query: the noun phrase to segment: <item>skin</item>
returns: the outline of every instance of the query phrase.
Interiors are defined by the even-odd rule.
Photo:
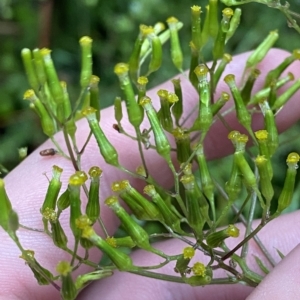
[[[260,239],[265,243],[276,261],[280,261],[275,249],[280,249],[286,256],[265,278],[256,289],[239,285],[212,286],[192,288],[186,285],[161,281],[125,273],[116,272],[113,277],[92,284],[79,295],[78,299],[120,299],[120,295],[125,299],[191,299],[252,299],[300,299],[300,291],[298,287],[300,283],[300,248],[298,244],[300,237],[299,227],[300,223],[300,212],[296,212],[280,217],[267,225],[259,234]],[[62,177],[64,192],[69,177],[74,171],[70,162],[60,156],[50,157],[41,157],[38,152],[53,146],[48,140],[24,161],[5,178],[7,192],[12,202],[14,209],[19,213],[20,223],[35,228],[42,228],[41,216],[39,212],[48,183],[46,178],[42,175],[45,171],[50,177],[52,165],[56,164],[64,169]],[[21,259],[18,259],[20,252],[4,231],[0,229],[0,264],[1,268],[0,275],[1,288],[0,293],[0,300],[23,299],[59,299],[59,293],[51,286],[38,286],[30,270]],[[34,249],[36,259],[45,267],[51,270],[61,260],[69,260],[69,256],[54,247],[50,238],[43,234],[19,229],[18,235],[25,249]],[[133,171],[137,166],[138,150],[125,138],[111,128],[114,122],[112,106],[101,112],[101,125],[110,140],[120,153],[120,162]],[[101,181],[101,204],[110,194],[110,182],[126,178],[124,174],[112,167],[106,165],[100,157],[95,141],[91,140],[82,159],[82,169],[87,170],[94,165],[100,166],[104,171]],[[232,153],[233,149],[227,139],[227,130],[218,122],[213,125],[212,132],[206,140],[205,150],[209,160]],[[282,132],[298,120],[300,116],[297,101],[300,94],[299,91],[277,117],[278,126]],[[162,168],[163,160],[153,151],[148,151],[146,160],[151,163],[151,173],[165,187],[171,187],[169,168]],[[264,75],[289,54],[283,50],[273,49],[259,67],[262,73],[257,82],[255,90],[262,86]],[[103,204],[101,214],[111,236],[119,224],[117,219],[109,209]],[[184,246],[181,242],[173,240],[159,243],[154,246],[170,254],[179,254]],[[242,74],[245,59],[250,53],[245,53],[235,57],[225,73]],[[142,251],[136,251],[133,255],[133,259],[136,265],[157,263],[160,259]],[[197,101],[197,96],[191,87],[186,81],[182,80],[185,102],[191,109]],[[79,149],[88,133],[87,120],[83,120],[78,123],[78,131]],[[253,270],[259,272],[258,268],[253,259],[253,255],[261,255],[255,244],[251,241],[249,251],[249,263]],[[157,99],[156,92],[160,87],[172,90],[172,85],[168,82],[148,93],[155,105]],[[296,78],[300,76],[300,63],[296,61],[288,71],[293,72]],[[227,116],[228,122],[233,128],[237,128],[234,114]],[[255,115],[254,129],[262,129],[262,120]],[[90,260],[98,261],[100,257],[98,250],[92,250]],[[65,212],[61,217],[62,225],[68,228],[68,216]],[[217,92],[229,89],[221,82]],[[137,180],[131,180],[132,186],[141,186],[141,182]],[[62,134],[58,134],[57,139],[60,144],[64,145]],[[237,244],[238,240],[229,241],[229,246]],[[200,255],[196,259],[202,261],[208,261]],[[171,272],[174,265],[163,269]],[[69,229],[68,234],[70,243],[73,243]],[[123,125],[125,129],[130,128],[124,120]],[[219,272],[218,276],[226,276],[226,274]],[[86,201],[83,196],[82,201]]]

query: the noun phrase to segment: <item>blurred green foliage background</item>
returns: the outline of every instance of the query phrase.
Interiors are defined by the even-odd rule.
[[[101,103],[102,107],[112,105],[115,96],[120,93],[117,79],[113,72],[114,65],[119,62],[128,60],[141,23],[152,25],[159,21],[164,21],[172,14],[186,25],[180,32],[181,41],[183,50],[186,55],[185,67],[188,68],[190,29],[190,7],[195,4],[204,7],[208,2],[201,0],[187,0],[183,1],[173,0],[126,0],[116,0],[112,1],[102,0],[0,0],[0,164],[9,170],[15,167],[19,161],[17,148],[28,146],[30,152],[46,139],[40,128],[38,119],[22,99],[24,91],[29,88],[24,74],[20,56],[21,49],[25,47],[30,49],[46,47],[53,49],[52,55],[61,79],[67,81],[73,100],[77,98],[80,64],[80,57],[78,41],[81,36],[88,35],[93,38],[94,74],[100,76]],[[286,20],[280,12],[259,4],[253,3],[242,7],[243,11],[242,21],[238,30],[227,46],[227,52],[234,54],[254,49],[267,34],[271,30],[278,29],[281,37],[275,46],[289,50],[299,47],[300,38],[296,31],[288,27]],[[274,183],[280,192],[285,174],[285,159],[287,152],[299,150],[300,144],[295,138],[293,143],[289,143],[284,146],[275,158],[275,172]],[[150,78],[151,86],[155,85],[175,75],[176,71],[167,55],[162,69]],[[229,167],[225,162],[220,170],[220,162],[212,162],[212,167],[219,166],[215,177],[226,178]],[[299,127],[295,127],[281,139],[288,140],[290,136],[296,136],[299,131]],[[300,11],[300,2],[291,3],[291,11]],[[293,207],[299,208],[298,202]],[[167,46],[164,51],[169,51]]]

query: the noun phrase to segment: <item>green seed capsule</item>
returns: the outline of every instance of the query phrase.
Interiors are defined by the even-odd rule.
[[[40,118],[43,131],[48,137],[52,137],[56,132],[56,128],[54,123],[48,112],[40,100],[35,94],[33,90],[27,90],[24,94],[24,100],[28,100],[32,103],[34,104],[34,108]]]
[[[157,71],[160,67],[162,63],[162,56],[163,58],[162,49],[162,44],[160,39],[155,33],[153,28],[153,32],[149,32],[147,35],[147,40],[148,38],[150,45],[151,43],[151,58],[146,76],[148,76],[153,72]]]
[[[50,271],[41,266],[35,258],[34,255],[34,251],[30,250],[24,250],[21,255],[20,258],[24,259],[29,267],[32,271],[39,285],[46,285],[50,284],[50,282],[54,280],[54,277]]]
[[[110,245],[115,248],[122,247],[132,248],[136,246],[136,244],[129,235],[125,237],[118,238],[112,237],[108,237],[106,238],[106,242]]]
[[[294,84],[291,86],[283,93],[278,97],[272,107],[272,110],[277,110],[279,109],[286,104],[289,99],[300,89],[300,79],[297,79]]]
[[[225,53],[222,58],[216,70],[213,75],[213,82],[215,89],[218,83],[220,78],[224,71],[226,66],[232,61],[232,56],[229,54]]]
[[[99,92],[99,85],[100,79],[98,76],[92,75],[91,75],[89,84],[90,88],[90,106],[97,110],[96,113],[97,120],[99,123],[100,119],[100,113],[101,107],[100,109]]]
[[[219,246],[223,241],[229,237],[232,237],[237,238],[239,235],[239,229],[234,225],[229,225],[228,227],[220,231],[214,232],[208,235],[206,238],[207,245],[211,247],[211,248],[215,248]]]
[[[166,20],[169,27],[170,33],[171,53],[171,55],[172,61],[175,67],[181,72],[182,72],[183,55],[182,52],[178,35],[177,25],[178,21],[175,17],[171,17]]]
[[[54,210],[56,206],[57,199],[61,188],[62,183],[60,180],[61,174],[63,170],[57,166],[54,165],[52,171],[52,179],[50,180],[45,199],[42,206],[40,211],[43,216],[47,208],[48,209]],[[47,232],[48,228],[48,221],[43,217],[44,228]]]
[[[91,107],[85,109],[82,113],[87,119],[89,124],[90,128],[94,135],[96,140],[99,147],[100,152],[106,163],[117,167],[119,166],[118,155],[117,151],[116,150],[108,140],[101,128],[98,122],[96,116],[95,111],[96,110]]]
[[[192,268],[192,270],[195,275],[194,275],[190,277],[184,277],[184,282],[192,286],[202,286],[210,284],[212,279],[212,270],[211,268],[207,266],[205,268],[204,264],[197,262],[196,262]],[[196,274],[200,274],[201,275],[196,275]]]
[[[234,99],[237,117],[241,125],[243,125],[247,130],[250,134],[252,132],[251,125],[251,116],[246,107],[239,91],[236,85],[235,80],[235,76],[231,74],[225,76],[224,80],[229,87],[231,91],[232,95]]]
[[[267,87],[254,94],[249,103],[249,105],[258,104],[258,103],[263,101],[267,98],[269,97],[271,89],[270,87]],[[281,79],[276,82],[276,89],[278,89],[288,82],[294,80],[294,75],[291,73],[287,73],[289,74],[285,77]]]
[[[87,179],[87,175],[82,171],[78,171],[70,177],[69,181],[68,190],[69,188],[70,206],[70,227],[72,231],[76,241],[78,242],[79,239],[81,235],[81,230],[77,227],[76,222],[77,219],[82,215],[81,210],[80,188],[85,182]]]
[[[53,241],[56,246],[62,249],[66,249],[67,247],[68,240],[66,235],[58,219],[55,221],[50,221],[51,227],[51,232]]]
[[[21,52],[22,59],[26,74],[29,84],[33,90],[34,89],[36,92],[38,91],[40,86],[36,72],[34,67],[33,62],[32,54],[30,49],[24,48]]]
[[[221,25],[218,31],[218,33],[214,44],[213,51],[213,57],[214,61],[221,58],[222,57],[224,53],[225,43],[227,35],[230,25],[230,20],[233,14],[233,10],[230,8],[224,8],[222,12],[223,16],[221,21]]]
[[[47,75],[47,80],[49,88],[49,89],[54,100],[57,105],[56,114],[57,118],[62,124],[64,120],[64,109],[63,105],[64,99],[64,94],[59,80],[52,60],[51,55],[51,50],[47,49],[48,48],[43,48],[40,52],[43,57],[44,63],[45,71]]]
[[[198,66],[199,62],[199,51],[198,51],[192,41],[191,43],[190,41],[189,45],[191,49],[191,56],[189,72],[189,79],[192,84],[195,88],[196,90],[198,87],[198,80],[196,74],[194,73],[194,69]]]
[[[153,30],[152,26],[147,26],[142,24],[140,27],[139,33],[134,45],[133,51],[132,52],[128,63],[130,76],[131,78],[134,82],[137,80],[140,67],[140,62],[141,52],[142,46],[149,31]]]
[[[277,30],[273,31],[271,31],[267,37],[265,39],[253,52],[249,57],[247,60],[246,65],[247,68],[255,68],[257,64],[263,60],[267,53],[273,46],[279,37]]]
[[[45,71],[43,60],[43,58],[40,52],[40,49],[35,49],[32,51],[34,60],[34,65],[36,72],[36,73],[40,86],[44,86],[47,80],[47,77]]]
[[[260,74],[261,73],[260,70],[256,69],[252,69],[250,74],[242,90],[241,91],[241,96],[246,106],[249,102],[251,97],[251,93],[255,82],[258,77]]]
[[[210,10],[210,6],[208,5],[204,8],[206,8],[206,13],[204,22],[201,34],[201,39],[203,47],[205,46],[209,38],[210,22],[210,18],[209,20],[210,15],[209,10]]]
[[[82,52],[81,61],[81,69],[80,80],[80,84],[82,88],[87,88],[90,83],[92,72],[92,40],[91,38],[87,36],[83,36],[79,41],[81,48],[81,54]]]
[[[114,103],[115,120],[119,123],[120,123],[123,117],[122,106],[121,102],[121,98],[120,97],[116,97]]]
[[[213,115],[212,117],[211,104],[210,86],[207,77],[208,73],[208,69],[204,64],[200,64],[194,71],[198,78],[199,83],[198,87],[199,93],[199,105],[198,116],[193,125],[191,129],[191,130],[195,130],[200,129],[204,135],[207,133],[212,123]]]
[[[281,64],[274,69],[269,72],[266,77],[264,86],[265,88],[270,86],[271,82],[278,79],[284,70],[296,60],[298,59],[299,61],[300,57],[300,49],[295,49],[292,54],[285,59]]]
[[[209,12],[208,10],[209,18],[209,35],[214,38],[216,38],[218,33],[219,28],[218,13],[218,0],[209,0]]]
[[[233,36],[240,23],[240,22],[242,11],[240,8],[238,8],[234,10],[234,13],[230,21],[230,26],[228,32],[227,30],[226,38],[226,42],[224,43],[227,43],[229,39]]]
[[[57,201],[58,215],[58,217],[63,210],[67,209],[70,205],[70,194],[68,189],[66,189],[60,196]]]
[[[197,148],[196,154],[196,158],[198,165],[200,173],[200,179],[203,192],[206,197],[209,201],[211,208],[214,222],[216,219],[215,209],[214,194],[214,186],[210,173],[208,169],[207,162],[203,151],[203,147],[201,144],[201,146]]]
[[[3,179],[0,179],[0,226],[6,231],[10,230],[9,229],[9,218],[10,214],[12,211],[12,206],[5,189],[5,184]]]
[[[213,116],[215,116],[229,100],[230,99],[230,95],[226,92],[222,92],[220,97],[216,102],[212,104],[211,108]]]
[[[270,159],[270,157],[268,145],[268,132],[265,130],[258,130],[260,131],[256,131],[255,134],[257,141],[258,141],[259,149],[260,156],[263,156],[267,159],[266,164],[268,171],[270,180],[272,179],[273,175],[273,171]]]
[[[94,166],[96,167],[92,167],[89,171],[90,178],[91,180],[88,198],[88,202],[86,208],[86,214],[94,225],[95,221],[96,222],[100,215],[100,200],[99,196],[100,184],[100,177],[102,173],[102,170],[98,167]]]
[[[148,82],[148,78],[144,76],[140,76],[137,81],[138,97],[138,103],[140,99],[146,95],[146,86]]]
[[[178,233],[183,233],[182,229],[181,229],[180,225],[181,219],[176,216],[167,204],[156,191],[153,185],[148,185],[143,189],[144,193],[150,196],[155,204],[156,204],[164,219],[164,222],[173,230]]]
[[[206,220],[205,219],[200,209],[200,205],[198,197],[199,196],[195,187],[197,184],[193,175],[192,174],[190,175],[183,175],[180,180],[183,184],[185,189],[186,199],[187,217],[188,223],[194,231],[197,236],[198,240],[202,237],[203,233],[203,228]]]
[[[296,177],[298,165],[297,164],[299,161],[299,156],[297,153],[293,152],[288,155],[286,162],[288,167],[284,184],[283,188],[278,200],[278,206],[274,216],[277,216],[281,214],[283,210],[287,208],[290,204],[292,200],[292,196],[293,196]]]
[[[142,122],[144,117],[144,113],[143,111],[136,101],[134,91],[128,75],[129,68],[128,64],[120,63],[115,66],[114,71],[117,76],[118,76],[120,83],[121,88],[124,92],[127,111],[129,120],[132,125],[136,128],[138,128],[141,123]]]
[[[147,116],[152,128],[154,135],[157,153],[162,156],[167,162],[171,162],[171,158],[170,153],[171,147],[169,142],[166,136],[158,119],[157,113],[156,112],[151,103],[151,102],[150,98],[145,96],[140,100],[140,104],[144,109],[146,112]]]
[[[200,16],[202,12],[201,9],[201,7],[196,5],[194,5],[191,7],[191,11],[192,25],[191,23],[192,29],[192,43],[194,44],[197,51],[200,51],[201,47],[201,16]]]
[[[268,165],[269,159],[264,156],[260,155],[258,155],[255,160],[256,165],[257,165],[260,177],[260,189],[262,194],[265,198],[267,207],[270,207],[270,203],[274,195],[274,192],[273,187],[271,182],[271,178],[269,172]]]
[[[131,218],[126,211],[122,208],[117,199],[117,197],[113,196],[111,196],[105,200],[105,204],[107,205],[113,210],[120,220],[122,225],[127,233],[129,234],[133,241],[139,247],[146,250],[150,250],[151,248],[149,240],[149,236],[146,231]]]
[[[172,132],[173,135],[175,139],[176,144],[176,148],[177,158],[178,162],[182,163],[187,162],[191,154],[191,150],[190,145],[191,142],[189,133],[188,133],[183,129],[179,127],[176,127]]]
[[[72,300],[76,298],[77,294],[78,293],[74,282],[73,281],[71,274],[72,274],[72,268],[69,262],[65,261],[60,261],[57,266],[56,269],[57,271],[60,275],[62,283],[60,293],[63,300]]]
[[[264,121],[265,127],[268,133],[268,138],[267,142],[270,158],[275,153],[278,147],[279,143],[279,138],[276,124],[275,119],[275,117],[267,101],[266,100],[259,104],[264,117]]]
[[[56,206],[56,202],[58,197],[59,192],[61,188],[62,183],[60,180],[61,174],[63,170],[59,167],[54,165],[52,169],[52,179],[50,180],[46,195],[41,210],[42,215],[47,207],[54,210]]]
[[[179,77],[178,79],[173,79],[171,80],[174,87],[174,92],[177,97],[178,101],[176,101],[172,107],[172,113],[175,119],[176,125],[179,126],[179,122],[183,112],[183,99],[181,85]]]
[[[93,242],[95,245],[97,247],[106,254],[120,271],[129,271],[133,269],[134,267],[131,259],[129,256],[118,249],[115,248],[110,245],[104,240],[99,236],[96,234],[92,227],[87,226],[83,230],[82,237],[83,237]]]
[[[159,90],[157,93],[160,99],[161,109],[160,107],[159,115],[160,121],[162,126],[166,131],[171,132],[173,131],[173,118],[172,120],[170,109],[173,104],[174,106],[174,103],[178,102],[178,98],[175,93],[170,93],[165,90]]]
[[[64,100],[63,104],[64,108],[64,115],[65,113],[64,120],[66,121],[65,123],[65,127],[67,132],[73,141],[75,141],[75,134],[77,129],[74,118],[72,115],[72,111],[71,104],[69,97],[68,91],[67,90],[67,86],[66,82],[62,81],[61,84],[63,90],[64,96]]]
[[[80,275],[76,278],[75,285],[77,290],[80,290],[85,287],[93,281],[101,280],[102,279],[113,275],[113,271],[112,270],[102,269],[101,270],[97,270],[92,272],[81,275]]]
[[[128,196],[139,205],[143,209],[144,213],[148,216],[148,220],[157,220],[163,222],[164,220],[161,214],[155,205],[144,197],[135,189],[131,186],[128,180],[123,180],[119,182],[119,186],[120,196],[123,197],[125,193]]]
[[[142,206],[137,203],[131,196],[126,193],[126,189],[124,192],[123,189],[123,184],[122,186],[121,182],[113,182],[111,186],[112,191],[115,192],[119,193],[119,197],[128,205],[130,209],[136,217],[140,220],[152,220],[144,210]]]

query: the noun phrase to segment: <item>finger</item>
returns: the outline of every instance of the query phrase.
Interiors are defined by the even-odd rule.
[[[299,271],[300,269],[300,245],[299,245],[293,249],[270,273],[249,296],[246,300],[265,299],[267,294],[268,299],[300,299],[300,291],[299,287],[300,283]]]
[[[103,300],[118,300],[122,294],[122,299],[126,300],[151,299],[161,300],[170,299],[206,299],[215,300],[238,299],[244,299],[253,291],[252,287],[245,286],[240,284],[216,285],[201,287],[192,287],[185,284],[181,284],[154,279],[125,273],[117,272],[111,277],[92,284],[80,294],[79,300],[88,298],[91,300],[97,299],[101,293]],[[296,291],[299,285],[298,274],[300,261],[299,256],[299,246],[278,265],[274,270],[274,276],[270,273],[255,290],[251,299],[266,299],[266,294],[268,299],[299,299],[299,289]],[[258,235],[261,240],[277,263],[280,259],[276,249],[278,249],[284,254],[288,253],[298,244],[300,236],[297,224],[300,224],[300,212],[296,212],[291,214],[282,216],[266,225]],[[170,255],[173,255],[182,253],[182,249],[187,245],[182,242],[174,239],[163,242],[157,243],[153,245]],[[154,265],[162,262],[162,259],[140,250],[133,253],[132,257],[136,265]],[[253,256],[264,257],[255,242],[251,240],[249,247],[247,263],[251,270],[263,275],[255,261]],[[171,263],[162,268],[162,273],[172,275],[179,275],[174,272],[174,264]],[[240,238],[226,241],[227,245],[232,248],[239,243],[245,230],[241,227]],[[214,271],[214,278],[226,278],[229,273],[222,271]],[[195,261],[207,263],[209,259],[198,253]],[[278,289],[279,295],[287,295],[287,290],[291,291],[290,296],[276,297],[276,289]],[[259,224],[256,220],[253,225],[253,229]],[[272,285],[268,291],[268,284],[271,280]],[[289,283],[285,286],[285,276]],[[262,259],[267,266],[266,259]]]

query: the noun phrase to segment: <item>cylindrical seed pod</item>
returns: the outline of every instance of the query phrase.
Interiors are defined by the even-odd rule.
[[[234,11],[234,13],[230,21],[230,26],[228,32],[227,30],[226,41],[225,43],[227,43],[229,39],[233,36],[240,23],[240,22],[242,11],[240,8],[236,8]]]
[[[208,12],[209,16],[209,35],[213,38],[215,39],[217,36],[219,28],[218,11],[218,0],[209,0],[209,8]]]
[[[152,105],[149,97],[145,96],[140,100],[140,104],[144,109],[145,110],[153,131],[156,147],[158,154],[162,156],[168,163],[171,162],[171,158],[170,154],[171,148],[170,144],[166,136],[158,119],[158,118],[157,114]]]
[[[59,121],[59,122],[63,123],[64,121],[64,108],[63,104],[64,100],[64,94],[55,68],[51,57],[51,50],[47,49],[48,48],[43,48],[40,52],[43,58],[44,63],[45,71],[47,75],[47,80],[50,92],[57,106],[56,111],[56,116]]]
[[[229,87],[231,91],[232,95],[234,99],[237,117],[241,125],[242,125],[246,128],[249,133],[252,132],[251,125],[251,116],[246,107],[239,91],[236,85],[235,81],[235,77],[233,74],[229,74],[225,76],[224,80]]]
[[[38,91],[40,86],[39,81],[37,76],[36,71],[33,64],[33,60],[31,50],[27,48],[23,48],[21,52],[21,55],[23,62],[24,67],[28,82],[32,89],[36,92]]]
[[[300,58],[300,49],[295,49],[290,56],[289,56],[279,65],[274,69],[269,72],[266,77],[264,87],[268,87],[271,83],[274,80],[278,81],[277,80],[284,70],[292,63],[296,60],[299,60]]]
[[[116,97],[114,103],[114,111],[115,119],[118,123],[118,125],[121,121],[123,117],[122,106],[121,99],[120,97]]]
[[[177,25],[178,21],[175,17],[171,17],[169,18],[168,18],[166,22],[167,22],[170,32],[171,53],[171,58],[174,65],[181,73],[183,71],[182,66],[183,60],[183,56],[182,52],[178,35]]]
[[[129,235],[124,237],[117,238],[113,237],[108,237],[106,238],[106,242],[110,245],[115,248],[122,247],[132,248],[136,246],[136,244]]]
[[[176,125],[179,126],[179,122],[183,112],[183,98],[182,93],[181,82],[179,78],[177,79],[173,79],[171,80],[174,88],[174,92],[178,99],[178,101],[176,101],[172,107],[172,113],[175,119]]]
[[[102,175],[102,171],[99,167],[95,166],[91,167],[88,173],[90,176],[91,181],[90,186],[88,197],[88,202],[86,208],[86,215],[88,216],[92,223],[92,225],[95,223],[100,216],[100,200],[99,196],[100,184],[100,176]]]
[[[53,121],[48,112],[40,100],[35,94],[33,90],[31,89],[32,90],[27,90],[24,94],[24,100],[28,100],[32,103],[34,104],[34,108],[40,118],[41,124],[43,131],[48,137],[52,137],[56,132],[56,127]]]
[[[273,176],[273,171],[270,159],[270,157],[268,145],[268,134],[267,130],[260,130],[255,132],[255,136],[256,136],[258,142],[259,150],[260,155],[265,157],[267,161],[266,162],[270,179],[271,180]]]
[[[267,207],[270,207],[270,203],[274,195],[274,192],[273,187],[271,182],[271,178],[269,173],[268,164],[269,159],[262,155],[258,155],[255,160],[256,165],[257,165],[260,177],[260,189],[262,194],[266,200],[266,203]]]
[[[241,91],[241,96],[246,106],[249,102],[251,97],[251,93],[255,82],[258,77],[260,74],[261,73],[260,70],[256,69],[252,69],[250,74],[242,90]]]
[[[223,56],[224,52],[225,45],[227,33],[230,27],[230,20],[233,14],[233,10],[230,8],[226,8],[222,10],[222,15],[221,26],[219,27],[217,36],[214,44],[213,51],[213,57],[214,61],[221,58]]]
[[[223,54],[222,58],[218,66],[213,75],[213,81],[214,87],[215,89],[218,83],[220,78],[224,71],[226,66],[232,61],[232,56],[230,54],[224,53],[226,54]]]
[[[273,31],[271,31],[267,37],[261,43],[252,53],[247,60],[246,65],[247,68],[255,68],[258,63],[261,62],[266,55],[267,53],[272,47],[275,43],[279,37],[277,30]]]
[[[75,141],[75,135],[77,128],[74,118],[72,114],[71,101],[70,103],[69,95],[67,90],[67,86],[66,82],[62,81],[61,80],[61,84],[63,91],[64,95],[63,104],[64,108],[64,112],[65,116],[64,117],[65,123],[64,127],[65,126],[67,132],[73,141]]]
[[[12,211],[12,206],[10,201],[6,192],[4,180],[2,179],[0,179],[0,226],[6,231],[10,230],[9,229],[9,216]]]
[[[76,173],[72,175],[69,179],[69,185],[68,185],[70,201],[70,227],[72,231],[76,241],[78,242],[81,235],[81,230],[77,227],[76,222],[77,219],[82,215],[81,210],[80,188],[85,182],[87,179],[87,175],[82,171],[77,171]]]
[[[82,88],[86,88],[89,86],[91,78],[92,72],[92,41],[93,41],[90,37],[86,36],[83,36],[79,41],[81,48],[81,69],[80,80],[80,84]]]
[[[71,275],[72,273],[72,268],[69,262],[65,261],[60,261],[57,266],[55,270],[59,273],[62,283],[60,293],[63,300],[74,300],[76,297],[78,292],[77,290],[74,282]]]
[[[95,112],[97,111],[91,107],[85,109],[82,113],[87,119],[91,130],[94,135],[96,140],[99,147],[100,152],[106,163],[117,167],[119,166],[118,155],[118,154],[116,150],[113,146],[108,140],[101,128],[97,120]]]
[[[129,235],[137,246],[145,250],[151,251],[152,248],[149,241],[149,236],[145,230],[131,218],[125,210],[126,209],[122,208],[118,201],[117,197],[113,196],[111,196],[105,200],[105,204],[111,208],[115,213],[118,217],[120,219],[121,223],[125,230]]]
[[[284,185],[278,200],[278,206],[276,212],[274,213],[274,217],[280,215],[284,209],[286,209],[290,204],[291,203],[294,190],[295,182],[298,166],[299,159],[299,155],[297,153],[293,152],[288,155],[286,162],[288,167],[285,179]]]
[[[124,92],[127,111],[129,120],[132,125],[136,128],[138,128],[141,123],[142,122],[144,117],[144,113],[142,109],[138,104],[135,98],[135,94],[133,90],[133,88],[128,75],[129,68],[128,64],[120,63],[115,66],[114,71],[117,76],[118,76],[120,83],[121,88]]]
[[[34,251],[30,250],[26,250],[22,251],[22,255],[19,257],[26,261],[26,263],[32,271],[39,285],[46,285],[50,284],[50,282],[54,280],[54,277],[52,273],[48,270],[41,266],[35,258],[34,255]]]
[[[40,52],[40,49],[37,49],[37,48],[32,51],[34,61],[34,65],[36,72],[36,73],[40,86],[44,86],[45,82],[46,84],[47,78],[43,62],[43,58]]]
[[[173,135],[175,139],[176,145],[176,150],[177,158],[178,162],[182,163],[187,162],[191,154],[191,149],[190,145],[191,141],[190,138],[190,134],[183,129],[179,127],[176,127],[172,132]]]
[[[55,245],[60,248],[62,249],[66,249],[67,247],[68,240],[66,235],[58,219],[54,220],[56,221],[51,221],[50,219],[51,229],[52,239]]]
[[[228,227],[222,230],[209,234],[206,238],[207,245],[211,247],[211,248],[215,248],[219,246],[226,238],[231,237],[237,238],[239,235],[239,229],[234,225],[229,225]]]
[[[96,116],[99,123],[100,119],[100,110],[101,110],[100,106],[99,89],[99,85],[100,79],[99,77],[95,75],[91,75],[89,84],[90,88],[90,106],[96,109]]]
[[[265,100],[259,104],[262,112],[264,116],[264,121],[265,127],[268,133],[268,139],[267,143],[270,157],[275,153],[278,147],[279,143],[279,137],[274,115],[270,107],[268,102]]]
[[[198,52],[200,51],[202,46],[201,39],[201,16],[202,10],[201,12],[201,7],[196,5],[193,5],[191,8],[191,18],[192,22],[191,26],[192,30],[192,42]]]
[[[222,92],[220,97],[216,102],[212,104],[211,108],[213,116],[215,116],[229,100],[230,99],[230,95],[226,92]]]
[[[152,185],[147,185],[144,189],[143,191],[152,198],[153,202],[156,204],[164,219],[164,222],[173,230],[178,233],[183,233],[182,228],[181,230],[180,224],[181,220],[173,212],[169,207],[167,204],[156,191],[154,186]]]
[[[135,268],[133,265],[131,258],[129,256],[118,249],[115,248],[110,245],[104,240],[99,236],[96,234],[92,227],[88,226],[86,226],[86,227],[82,229],[82,237],[87,239],[94,243],[94,245],[106,254],[116,266],[120,271],[129,271]]]

